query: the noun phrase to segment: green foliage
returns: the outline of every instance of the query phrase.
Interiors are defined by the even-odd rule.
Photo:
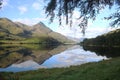
[[[0,38],[3,38],[8,35],[4,32],[0,31]]]
[[[108,58],[115,58],[119,56],[120,56],[120,47],[110,47],[96,46],[83,46],[83,48],[84,50],[94,52],[98,55],[102,56],[106,56]]]
[[[40,38],[29,38],[23,41],[23,43],[33,43],[36,44],[34,43],[45,44],[55,44],[60,43],[58,41],[52,38],[46,37],[42,37]]]
[[[73,21],[72,20],[73,11],[78,10],[79,12],[79,17],[76,19],[80,19],[79,25],[77,26],[79,26],[83,29],[82,32],[84,33],[85,28],[86,28],[88,23],[88,19],[96,20],[95,19],[98,13],[107,6],[109,6],[110,9],[114,4],[118,6],[119,7],[120,7],[120,0],[50,0],[50,1],[47,6],[46,8],[46,12],[47,16],[50,16],[50,21],[53,22],[54,18],[54,17],[58,16],[59,20],[59,24],[62,25],[62,16],[65,16],[66,18],[66,22],[68,25],[69,23],[71,27]],[[116,25],[120,25],[120,11],[119,11],[120,9],[118,9],[120,8],[116,9],[115,13],[106,19],[113,19],[113,24],[112,22],[111,26]]]
[[[52,18],[49,20],[53,20],[52,17],[53,19],[55,15],[53,14],[59,14],[57,15],[61,18],[62,15],[65,15],[66,17],[66,23],[68,23],[68,18],[71,16],[72,18],[72,12],[76,9],[74,8],[78,8],[80,13],[80,16],[87,16],[94,19],[97,13],[99,13],[99,10],[101,10],[101,8],[107,5],[112,6],[114,1],[112,0],[50,0],[50,2],[49,2],[47,7],[46,10],[47,15],[50,15],[51,17]],[[60,9],[56,12],[58,13],[56,13],[53,11],[57,9]],[[69,13],[70,15],[68,15]]]
[[[68,68],[61,68],[45,69],[41,69],[33,71],[20,72],[16,73],[6,73],[4,72],[0,73],[2,79],[3,77],[6,80],[119,80],[120,73],[119,75],[120,69],[120,58],[114,58],[116,59],[106,60],[108,61],[103,61],[95,63],[96,62],[92,63],[88,63],[80,66],[72,66]]]
[[[2,5],[2,0],[0,0],[0,9]]]
[[[36,38],[38,37],[34,38],[32,38],[22,39],[18,40],[20,39],[15,40],[17,39],[13,40],[7,40],[9,39],[5,40],[0,40],[0,43],[5,44],[60,44],[60,42],[53,38],[45,37]]]
[[[82,42],[81,43],[82,45],[87,46],[106,46],[111,47],[109,46],[114,47],[120,47],[120,29],[119,29],[112,31],[108,33],[97,37],[92,39],[86,39]]]

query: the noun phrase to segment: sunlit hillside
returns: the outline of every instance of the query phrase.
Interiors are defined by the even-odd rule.
[[[47,37],[45,38],[50,38],[48,39],[52,38],[62,43],[73,43],[75,42],[62,35],[58,33],[53,31],[44,24],[45,23],[39,22],[38,24],[31,26],[26,25],[19,22],[13,22],[10,20],[6,18],[0,18],[0,39],[3,40],[20,40],[35,38],[33,39],[38,38],[42,38],[40,39]]]

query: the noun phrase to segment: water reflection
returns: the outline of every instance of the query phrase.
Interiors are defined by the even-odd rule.
[[[25,61],[21,63],[17,64],[16,63],[11,65],[11,66],[4,68],[0,68],[0,72],[18,72],[22,71],[35,70],[41,68],[45,68],[45,67],[40,65],[34,61],[32,60],[27,60],[29,61]]]
[[[90,62],[95,62],[105,59],[103,60],[107,59],[106,56],[99,56],[93,52],[87,51],[84,50],[81,46],[77,45],[73,47],[66,50],[65,51],[55,55],[50,58],[43,63],[42,66],[45,66],[49,68],[58,67],[67,67],[71,65],[78,65]]]
[[[36,69],[41,67],[40,64],[41,64],[46,60],[52,56],[65,50],[69,47],[71,46],[65,45],[67,46],[59,45],[61,46],[55,45],[42,45],[26,44],[22,45],[24,44],[20,45],[1,45],[0,48],[0,71],[11,71],[15,72],[27,70],[31,70]]]
[[[0,48],[0,67],[3,68],[8,66],[14,63],[18,63],[16,64],[29,60],[33,60],[38,63],[40,64],[42,63],[47,59],[53,55],[54,55],[54,51],[53,53],[49,53],[50,51],[57,47],[58,46],[54,46],[46,45],[45,46],[29,44],[30,45],[1,45]]]
[[[113,57],[115,57],[120,56],[119,52],[120,48],[110,49],[112,48],[106,49],[108,48],[94,47],[82,47],[78,45],[59,45],[61,46],[53,45],[42,45],[26,44],[22,44],[20,45],[1,45],[0,48],[0,72],[3,71],[9,71],[16,72],[21,71],[32,70],[40,68],[45,68],[62,67],[67,67],[71,65],[78,65],[90,62],[95,62],[107,59]]]
[[[96,47],[92,46],[94,47],[86,46],[85,46],[82,48],[86,51],[89,51],[94,52],[98,55],[107,56],[105,57],[110,58],[119,57],[120,55],[120,47],[100,47],[94,46]]]

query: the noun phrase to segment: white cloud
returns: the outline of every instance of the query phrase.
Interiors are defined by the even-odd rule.
[[[72,26],[71,29],[69,25],[66,26],[65,24],[62,25],[66,27],[60,27],[57,29],[57,33],[58,32],[66,36],[67,36],[80,39],[83,38],[91,38],[95,37],[99,35],[101,35],[105,33],[106,33],[111,30],[111,29],[105,26],[101,26],[100,24],[96,25],[93,23],[96,23],[91,20],[88,21],[88,27],[87,27],[85,36],[84,37],[81,31],[81,28],[78,26],[81,20],[82,19],[77,20],[78,17],[79,19],[80,13],[79,12],[75,10],[73,13],[73,20],[72,18],[73,22],[73,25],[72,23],[73,28]],[[63,22],[65,22],[65,19],[62,19]]]
[[[100,61],[104,59],[108,59],[104,56],[99,56],[93,52],[83,50],[81,46],[77,45],[78,46],[74,45],[76,46],[71,47],[64,51],[58,54],[53,56],[44,62],[42,65],[48,67],[66,67],[72,65],[79,65],[90,62],[95,62]]]
[[[80,12],[77,10],[76,9],[73,13],[74,18],[79,18],[80,16]]]
[[[112,30],[114,30],[109,27],[93,27],[91,26],[87,27],[85,36],[83,36],[83,35],[80,28],[76,26],[77,27],[71,27],[73,28],[67,27],[58,27],[57,32],[58,32],[66,36],[71,37],[78,40],[78,38],[80,42],[83,38],[93,38],[99,35],[101,35],[110,31]]]
[[[33,2],[32,7],[36,10],[43,10],[44,6],[47,4],[45,0],[35,0],[37,1]]]
[[[42,6],[38,3],[36,2],[35,1],[32,5],[33,8],[37,10],[39,10],[41,7]]]
[[[23,13],[27,12],[27,7],[23,6],[19,6],[18,9],[20,10],[20,14],[25,14]]]
[[[3,0],[2,5],[2,7],[7,6],[9,1],[10,0]]]

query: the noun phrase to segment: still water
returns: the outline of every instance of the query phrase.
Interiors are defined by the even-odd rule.
[[[90,62],[97,62],[103,60],[110,59],[110,58],[119,56],[119,54],[118,54],[120,49],[116,49],[114,50],[116,51],[109,51],[114,49],[109,49],[110,50],[103,48],[103,49],[99,47],[97,48],[86,47],[82,47],[79,45],[69,45],[51,46],[42,46],[42,47],[39,45],[12,45],[14,46],[8,45],[3,45],[1,46],[0,47],[0,72],[6,72],[4,71],[11,72],[15,72],[31,70],[35,70],[41,68],[46,68],[63,67],[68,67],[74,65],[79,65]],[[114,52],[114,55],[111,55],[113,52]],[[109,55],[107,55],[108,53]]]

